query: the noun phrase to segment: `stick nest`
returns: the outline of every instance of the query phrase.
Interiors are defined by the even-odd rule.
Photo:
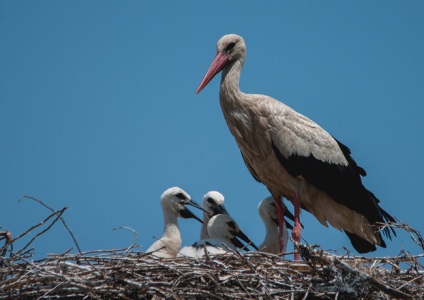
[[[252,299],[424,299],[424,267],[420,262],[424,254],[414,255],[404,252],[400,256],[394,257],[369,258],[346,255],[338,255],[302,244],[295,244],[304,261],[296,262],[285,260],[278,256],[257,252],[242,253],[230,251],[226,255],[208,256],[198,259],[185,258],[165,259],[156,259],[148,253],[140,252],[134,243],[126,249],[102,250],[82,252],[62,217],[63,212],[67,209],[56,211],[42,204],[53,212],[50,216],[13,240],[9,230],[0,231],[0,241],[4,241],[4,245],[0,245],[0,299],[47,299],[54,298],[99,299]],[[35,238],[49,230],[57,221],[62,221],[74,240],[78,253],[72,255],[68,251],[62,254],[50,255],[38,261],[32,261],[33,249],[27,250]],[[34,230],[39,229],[43,226],[48,226],[17,251],[13,251],[13,246],[17,239],[21,239]],[[391,226],[403,229],[409,232],[412,238],[424,249],[424,241],[418,232],[404,224],[392,224]]]

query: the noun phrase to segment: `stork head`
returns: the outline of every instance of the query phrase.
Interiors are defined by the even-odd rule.
[[[213,78],[217,74],[228,64],[239,59],[243,59],[246,53],[246,46],[244,40],[241,36],[234,34],[227,34],[220,38],[216,45],[217,53],[207,72],[195,93],[199,93]]]
[[[194,213],[189,210],[186,206],[189,205],[197,208],[203,210],[201,206],[191,199],[191,197],[182,189],[178,187],[173,187],[168,189],[162,194],[161,199],[161,204],[164,211],[169,211],[177,216],[181,218],[193,218],[197,220],[202,223],[203,223],[201,219],[197,217]]]
[[[204,210],[208,213],[210,217],[212,217],[218,214],[228,214],[228,213],[224,205],[224,196],[220,193],[216,191],[210,191],[204,195],[203,198],[202,206]]]
[[[258,207],[258,211],[261,218],[265,224],[272,224],[276,226],[278,226],[278,219],[274,200],[272,196],[270,196],[260,202]]]
[[[276,204],[273,197],[269,196],[260,202],[258,207],[258,211],[261,218],[265,224],[274,224],[278,227],[278,218],[276,210],[277,209]],[[284,212],[284,217],[289,219],[294,222],[294,217],[293,215],[288,209],[282,201],[281,203],[282,207],[281,208]],[[285,223],[287,228],[291,230],[293,229],[293,227],[286,219]],[[303,224],[301,224],[302,228],[304,228]]]

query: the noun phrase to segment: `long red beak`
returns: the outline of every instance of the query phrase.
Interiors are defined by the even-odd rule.
[[[197,95],[211,80],[212,80],[214,76],[222,70],[228,62],[228,57],[224,54],[218,51],[207,72],[199,86],[196,92]]]

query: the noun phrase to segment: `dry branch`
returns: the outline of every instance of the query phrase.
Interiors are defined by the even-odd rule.
[[[317,251],[305,245],[297,245],[305,261],[295,262],[283,260],[277,256],[255,252],[229,254],[200,259],[177,258],[173,259],[157,259],[137,251],[136,247],[114,250],[91,253],[66,254],[50,256],[37,262],[23,260],[18,264],[3,266],[0,271],[0,277],[4,279],[0,283],[0,299],[41,297],[45,299],[60,297],[88,297],[87,299],[119,298],[128,299],[160,299],[164,298],[179,299],[301,299],[309,296],[318,299],[414,299],[424,298],[424,269],[416,256],[388,258],[383,262],[362,258],[357,261],[352,257],[344,258],[321,250]],[[404,272],[394,268],[387,268],[388,263],[396,263],[408,261],[416,267]]]

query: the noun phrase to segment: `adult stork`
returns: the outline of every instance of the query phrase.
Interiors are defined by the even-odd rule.
[[[256,180],[266,185],[277,205],[279,227],[283,228],[284,222],[282,200],[283,195],[294,204],[295,221],[292,236],[295,241],[299,242],[301,233],[300,218],[300,207],[310,212],[325,226],[329,223],[334,227],[345,232],[356,250],[360,253],[375,251],[377,245],[382,247],[386,246],[381,234],[382,223],[395,220],[379,206],[379,200],[362,185],[361,177],[366,175],[365,170],[357,165],[351,156],[350,149],[338,141],[313,121],[284,104],[266,95],[246,94],[239,90],[239,81],[246,54],[246,46],[243,38],[235,34],[224,35],[218,42],[216,56],[198,88],[197,94],[209,83],[216,74],[222,71],[220,87],[220,102],[224,117],[230,130],[236,141],[246,165],[250,172]],[[387,237],[391,238],[389,229],[385,226],[383,230]],[[294,259],[299,259],[298,254]]]

